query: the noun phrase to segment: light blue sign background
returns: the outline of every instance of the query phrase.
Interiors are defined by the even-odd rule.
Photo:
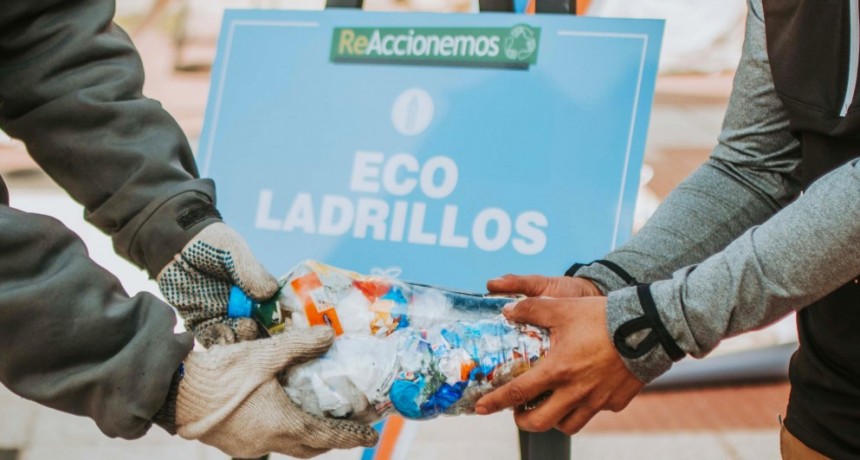
[[[585,18],[561,15],[465,14],[404,14],[351,11],[276,11],[238,10],[225,13],[198,160],[203,175],[214,178],[218,185],[218,205],[226,220],[245,237],[268,269],[279,276],[301,260],[311,258],[364,273],[394,267],[402,268],[401,278],[471,290],[483,290],[486,279],[509,272],[559,275],[574,262],[598,259],[630,236],[663,28],[663,21]],[[330,63],[333,27],[507,27],[522,23],[541,28],[538,62],[526,70],[432,66]],[[390,221],[383,241],[354,237],[352,227],[341,237],[278,229],[301,192],[312,196],[314,219],[319,222],[323,195],[337,195],[355,203],[361,198],[384,200],[393,211],[395,201],[410,203],[403,241],[390,241]],[[422,163],[437,155],[453,158],[458,170],[457,185],[451,194],[441,199],[427,197],[419,187],[405,196],[349,190],[356,151],[380,152],[386,158],[406,152]],[[488,252],[477,247],[470,233],[477,214],[488,208],[500,208],[514,221],[522,212],[535,211],[546,216],[546,245],[538,254],[522,255],[509,241],[500,249]],[[433,99],[433,118],[426,130],[416,135],[402,135],[392,123],[392,107],[399,95],[410,88],[421,88]],[[409,225],[416,202],[427,206],[422,232],[440,235],[445,205],[458,207],[454,234],[468,238],[468,248],[408,243]],[[398,181],[414,177],[400,170]],[[497,227],[491,224],[486,233],[492,238]],[[521,237],[513,228],[511,239]]]

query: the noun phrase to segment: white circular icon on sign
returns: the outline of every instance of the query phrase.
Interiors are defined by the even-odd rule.
[[[405,91],[398,96],[393,105],[391,115],[393,124],[396,130],[404,135],[411,136],[419,134],[427,128],[433,119],[434,113],[434,105],[433,100],[429,94],[424,90],[419,88],[412,88]]]

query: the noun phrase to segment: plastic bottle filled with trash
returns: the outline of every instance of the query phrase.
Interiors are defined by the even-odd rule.
[[[291,368],[286,377],[285,391],[296,404],[306,411],[317,415],[372,423],[393,412],[417,421],[444,415],[473,414],[475,403],[480,397],[524,372],[549,351],[549,334],[545,329],[508,322],[501,314],[501,309],[516,298],[466,293],[402,281],[382,276],[363,275],[306,260],[281,279],[282,287],[278,302],[252,303],[236,288],[230,299],[233,316],[254,316],[271,333],[281,333],[285,326],[303,328],[329,324],[338,335],[331,349],[319,359]]]

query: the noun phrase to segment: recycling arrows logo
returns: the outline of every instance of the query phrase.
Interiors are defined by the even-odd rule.
[[[517,25],[511,29],[509,36],[504,39],[503,48],[506,58],[522,61],[528,59],[534,53],[537,48],[537,39],[534,30],[526,25]]]

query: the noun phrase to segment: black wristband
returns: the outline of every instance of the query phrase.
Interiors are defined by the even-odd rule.
[[[607,260],[599,259],[587,264],[578,263],[574,264],[565,272],[565,276],[574,277],[580,268],[596,263],[602,265],[611,271],[629,286],[634,286],[640,284],[637,280],[621,267],[613,262]]]
[[[624,357],[630,359],[636,359],[642,357],[659,344],[664,350],[672,361],[678,361],[686,356],[683,350],[679,347],[666,328],[659,316],[655,303],[651,294],[649,285],[638,285],[637,290],[638,297],[643,310],[644,315],[628,321],[621,325],[614,333],[613,341],[620,354]],[[651,329],[646,337],[635,347],[628,344],[627,339],[632,335],[646,329]]]
[[[601,259],[593,262],[602,265],[607,268],[613,272],[627,284],[630,286],[635,286],[640,284],[636,279],[620,266],[610,261]]]
[[[564,273],[564,276],[570,277],[574,277],[579,269],[588,265],[589,264],[575,263]]]

